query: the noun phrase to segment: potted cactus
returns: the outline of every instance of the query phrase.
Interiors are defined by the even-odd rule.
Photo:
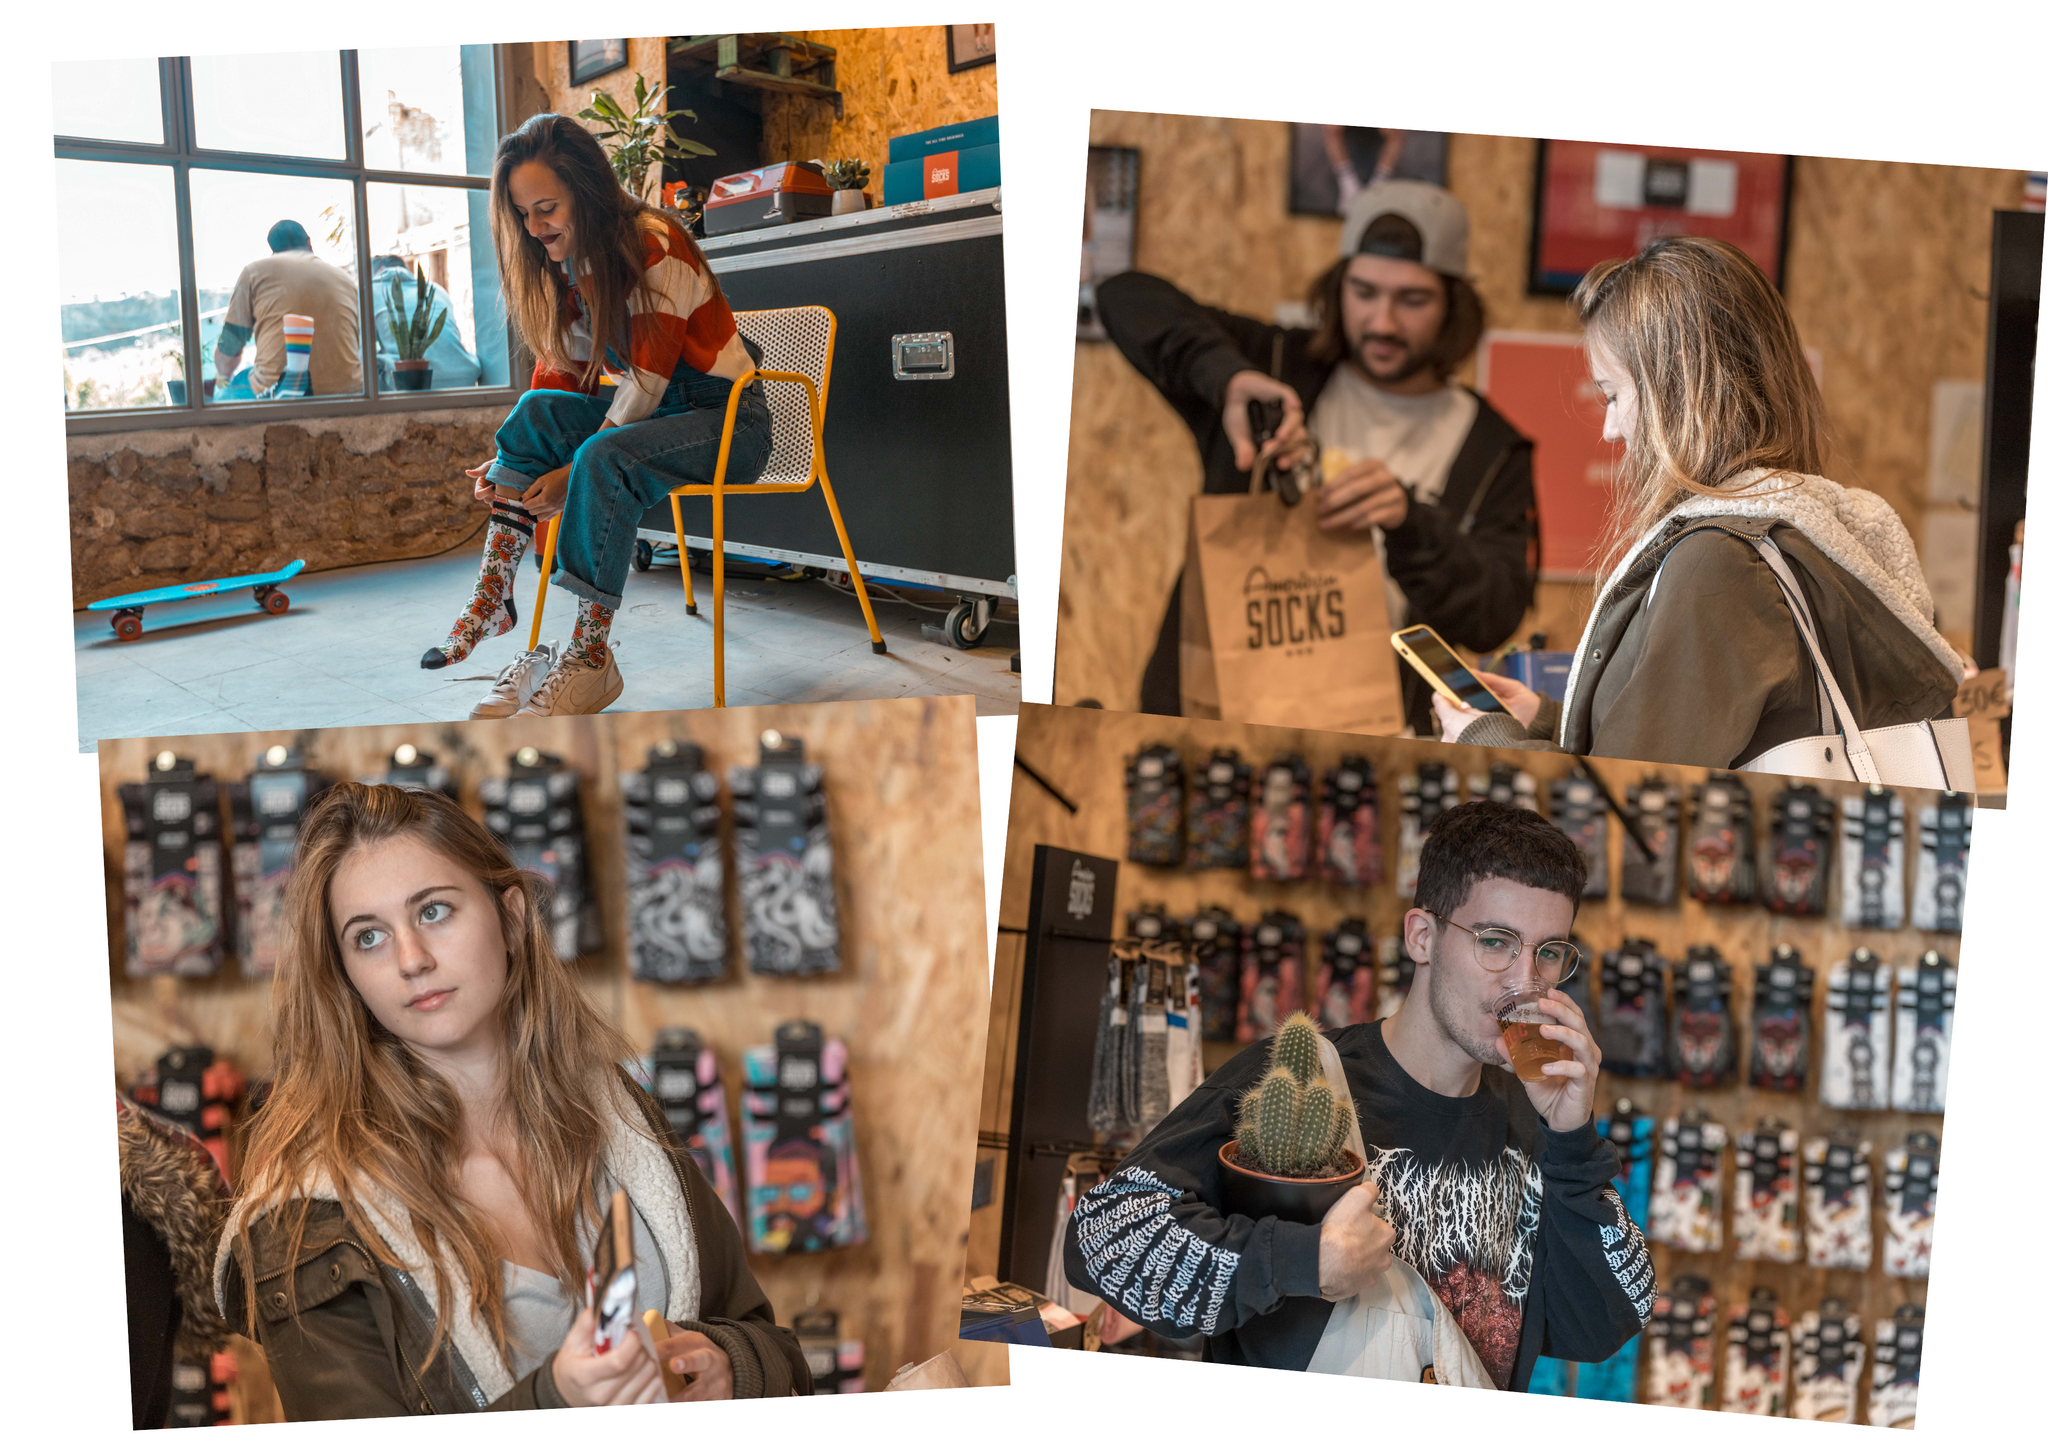
[[[870,169],[864,160],[857,158],[841,158],[826,163],[824,167],[825,178],[834,191],[832,211],[834,215],[861,211],[866,209],[865,189],[870,179]]]
[[[1322,1070],[1319,1032],[1308,1014],[1294,1013],[1274,1037],[1268,1070],[1239,1103],[1235,1137],[1219,1149],[1224,1211],[1256,1218],[1268,1216],[1309,1224],[1318,1223],[1341,1196],[1362,1180],[1365,1168],[1359,1155],[1347,1147],[1355,1115],[1347,1088],[1334,1088]]]
[[[414,305],[408,316],[398,276],[389,277],[387,281],[388,318],[397,356],[392,366],[394,388],[404,391],[422,391],[431,388],[431,366],[425,357],[426,351],[443,331],[448,315],[446,308],[432,309],[433,294],[422,269],[415,266],[414,275],[416,287]]]

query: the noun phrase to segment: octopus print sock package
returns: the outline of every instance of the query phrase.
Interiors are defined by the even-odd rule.
[[[822,767],[805,761],[803,743],[771,729],[762,735],[758,766],[734,765],[726,773],[733,804],[736,857],[748,966],[756,974],[803,976],[836,970],[840,966],[837,906],[832,877],[832,853],[822,789]]]
[[[626,882],[633,977],[640,980],[673,984],[706,982],[723,977],[726,970],[725,882],[716,776],[705,768],[703,751],[697,744],[665,740],[650,749],[644,769],[620,774],[626,835]]]

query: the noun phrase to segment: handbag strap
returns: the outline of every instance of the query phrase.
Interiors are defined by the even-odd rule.
[[[1804,593],[1776,542],[1766,534],[1751,541],[1776,578],[1821,685],[1822,735],[1840,734],[1844,738],[1849,761],[1857,781],[1869,784],[1879,781],[1874,761],[1847,701],[1824,656]]]

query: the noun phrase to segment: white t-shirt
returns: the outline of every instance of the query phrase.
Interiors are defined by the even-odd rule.
[[[1379,459],[1412,490],[1415,500],[1434,505],[1443,493],[1451,467],[1478,414],[1478,397],[1454,384],[1420,395],[1395,394],[1372,385],[1351,361],[1338,364],[1309,414],[1307,425],[1327,454],[1338,451],[1345,466],[1367,459]],[[1408,623],[1406,595],[1386,573],[1388,620],[1397,628]],[[1381,531],[1373,530],[1374,544],[1385,572],[1385,545]],[[1338,460],[1325,464],[1325,473],[1335,473]]]

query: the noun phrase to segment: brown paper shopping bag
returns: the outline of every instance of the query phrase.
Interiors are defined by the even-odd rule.
[[[1181,677],[1183,715],[1212,719],[1390,735],[1405,725],[1398,669],[1390,641],[1383,573],[1371,541],[1362,535],[1336,536],[1322,531],[1309,504],[1291,508],[1270,493],[1200,496],[1192,501],[1182,600]]]

